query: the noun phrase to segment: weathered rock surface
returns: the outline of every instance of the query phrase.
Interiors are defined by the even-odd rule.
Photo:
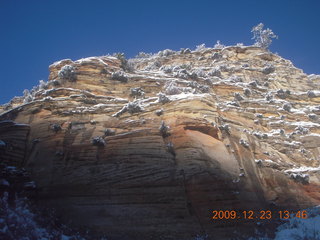
[[[0,120],[11,120],[17,123],[5,122],[0,123],[0,139],[12,148],[0,147],[2,161],[12,162],[29,170],[38,187],[38,197],[40,203],[57,208],[63,215],[64,219],[78,226],[92,227],[99,232],[104,232],[112,239],[190,239],[198,234],[208,234],[209,239],[228,239],[237,234],[250,234],[256,226],[254,220],[212,220],[212,210],[252,210],[301,209],[320,204],[320,140],[320,112],[319,77],[314,75],[309,76],[293,66],[291,62],[258,47],[228,47],[223,49],[209,49],[182,53],[165,51],[151,57],[129,60],[135,69],[129,72],[122,69],[124,63],[113,57],[92,57],[75,61],[63,60],[50,66],[49,84],[43,86],[24,98],[16,98],[9,104],[0,108]],[[70,66],[63,74],[59,73],[66,64]],[[159,130],[162,122],[169,128]],[[155,112],[162,109],[161,115]],[[166,94],[159,97],[158,92]],[[138,87],[142,89],[129,91]]]

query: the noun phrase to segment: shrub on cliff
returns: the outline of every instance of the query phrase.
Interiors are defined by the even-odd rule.
[[[209,76],[213,76],[221,78],[222,74],[221,76],[221,70],[220,72],[219,68],[215,68],[213,69],[209,72],[208,73]]]
[[[267,93],[265,97],[266,101],[272,101],[273,99],[273,95],[271,93]]]
[[[181,48],[180,50],[180,54],[187,54],[191,53],[191,50],[188,48],[184,49],[186,48]]]
[[[282,107],[283,109],[284,110],[290,112],[292,107],[293,106],[289,103],[284,103]]]
[[[184,92],[185,93],[190,92],[190,87],[189,89],[187,88],[182,87],[178,85],[176,80],[170,80],[165,83],[164,90],[165,94],[170,95],[175,95],[180,94]]]
[[[204,50],[206,50],[207,49],[204,43],[203,44],[197,45],[195,51],[198,52]]]
[[[163,115],[164,111],[163,109],[159,109],[155,111],[155,113],[158,117],[159,116]]]
[[[113,73],[112,72],[111,78],[112,80],[116,80],[122,82],[127,82],[128,80],[127,76],[125,75],[123,71],[118,71]]]
[[[225,132],[229,135],[230,135],[230,128],[228,124],[224,124],[224,125],[219,126],[220,131],[224,131]]]
[[[264,74],[269,74],[274,72],[275,71],[275,67],[271,64],[270,64],[266,66],[265,66],[262,71]]]
[[[66,65],[61,68],[62,69],[58,72],[58,76],[62,79],[65,79],[70,81],[74,81],[76,80],[76,76],[75,69],[73,66],[69,65]]]
[[[187,85],[187,86],[192,88],[193,89],[193,93],[208,93],[210,89],[209,86],[201,84],[199,84],[199,83],[195,81],[190,81],[192,82],[188,82]]]
[[[105,137],[106,136],[114,136],[116,134],[115,130],[113,130],[108,128],[104,130]]]
[[[113,56],[119,59],[121,63],[120,67],[125,71],[127,71],[132,72],[134,69],[133,63],[128,61],[126,58],[124,53],[114,53]]]
[[[246,140],[242,139],[241,140],[240,138],[239,143],[246,148],[249,148],[249,144]]]
[[[169,136],[170,136],[170,131],[169,133],[170,127],[165,125],[164,121],[162,121],[160,126],[159,129],[160,132],[163,138],[165,138]]]
[[[39,87],[38,85],[39,89],[40,90],[44,90],[48,88],[48,82],[43,81],[45,80],[40,80],[39,83]]]
[[[288,176],[290,176],[290,178],[297,182],[299,182],[303,184],[308,184],[309,182],[309,174],[297,173],[292,173]]]
[[[62,129],[60,124],[54,123],[56,124],[52,124],[51,127],[51,129],[56,133],[60,131],[62,130],[60,129]]]
[[[314,91],[310,90],[308,92],[307,90],[307,95],[309,98],[313,98],[317,97],[317,96]]]
[[[174,51],[170,49],[166,49],[162,51],[159,51],[157,55],[160,57],[165,57],[175,54],[175,51]]]
[[[312,114],[308,114],[309,119],[313,120],[317,120],[318,118],[319,117],[315,114],[311,113]]]
[[[266,29],[262,29],[264,28],[264,24],[260,23],[252,28],[251,32],[253,33],[253,38],[255,41],[254,45],[262,48],[267,49],[270,45],[272,42],[272,38],[278,38],[278,36],[274,34],[272,30],[268,28]]]
[[[92,138],[92,143],[94,146],[98,146],[102,147],[106,145],[106,143],[104,139],[100,136],[99,136]]]
[[[139,52],[136,56],[135,58],[148,58],[152,57],[153,54],[151,53]]]
[[[176,81],[167,81],[165,84],[164,89],[166,94],[171,95],[180,94],[182,92],[181,89],[177,86]]]
[[[143,69],[147,71],[154,70],[159,70],[159,69],[162,65],[161,60],[160,62],[157,58],[156,60],[150,61],[148,65]]]
[[[131,114],[138,113],[138,112],[142,112],[144,110],[142,106],[141,107],[140,102],[139,100],[135,100],[135,101],[130,102],[126,104],[123,108],[116,113],[111,116],[116,117],[118,117],[123,114],[123,113],[128,112]]]
[[[214,46],[215,49],[221,49],[225,47],[225,45],[221,44],[219,39]]]
[[[297,134],[304,135],[309,133],[309,129],[302,126],[297,126],[299,127],[296,127],[294,132]]]
[[[32,101],[33,101],[33,96],[31,94],[29,90],[25,89],[23,92],[24,96],[23,97],[23,103],[28,103]]]
[[[142,88],[138,87],[134,88],[131,88],[130,91],[130,96],[135,97],[142,97],[146,94],[145,93]]]
[[[202,69],[201,68],[197,68],[193,70],[190,76],[192,78],[206,78],[207,76],[206,72]]]
[[[241,96],[241,94],[237,92],[236,92],[235,94],[234,92],[234,97],[235,101],[241,101],[245,99]]]
[[[166,94],[160,92],[158,95],[158,102],[164,104],[170,102],[170,100],[166,95]]]
[[[279,89],[278,91],[277,89],[276,96],[282,99],[285,99],[286,98],[291,94],[289,90],[287,90]]]
[[[251,90],[247,88],[245,88],[244,90],[244,94],[247,98],[248,97],[251,95]]]
[[[143,110],[142,106],[141,106],[139,101],[132,101],[134,102],[129,102],[127,105],[127,111],[131,114],[136,113],[144,111]]]
[[[173,69],[173,66],[169,65],[164,65],[162,66],[161,66],[159,70],[164,72],[165,73],[172,73]]]
[[[167,145],[167,149],[169,153],[171,153],[174,157],[176,155],[173,143],[171,142],[170,141]]]

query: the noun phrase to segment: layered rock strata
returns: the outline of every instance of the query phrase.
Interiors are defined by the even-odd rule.
[[[222,49],[207,49],[177,52],[166,50],[154,55],[127,61],[109,56],[84,58],[76,61],[62,60],[50,66],[49,82],[21,98],[16,98],[1,109],[0,122],[1,155],[2,161],[10,162],[28,169],[37,185],[39,202],[58,209],[65,220],[77,226],[87,226],[114,239],[190,239],[197,235],[208,234],[209,239],[229,239],[240,234],[250,234],[257,225],[255,220],[212,220],[212,210],[267,210],[288,209],[297,210],[320,204],[319,166],[320,150],[320,105],[319,76],[307,75],[279,56],[255,47],[227,47]],[[267,226],[270,221],[262,221]]]

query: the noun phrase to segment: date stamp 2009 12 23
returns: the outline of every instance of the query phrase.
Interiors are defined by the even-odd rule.
[[[255,219],[260,220],[283,219],[298,218],[305,219],[309,218],[306,210],[298,211],[293,212],[293,211],[284,210],[280,211],[262,210],[258,211],[250,210],[245,211],[225,210],[213,210],[212,213],[212,220],[237,220],[235,219],[242,220],[240,219],[253,220]]]

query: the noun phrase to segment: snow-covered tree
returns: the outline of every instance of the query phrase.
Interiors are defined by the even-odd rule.
[[[264,28],[264,24],[263,23],[259,23],[259,24],[253,27],[251,31],[253,34],[253,38],[255,41],[254,45],[262,48],[267,49],[270,45],[272,42],[272,38],[278,38],[278,36],[274,34],[272,30],[268,28],[266,29],[262,29]]]

